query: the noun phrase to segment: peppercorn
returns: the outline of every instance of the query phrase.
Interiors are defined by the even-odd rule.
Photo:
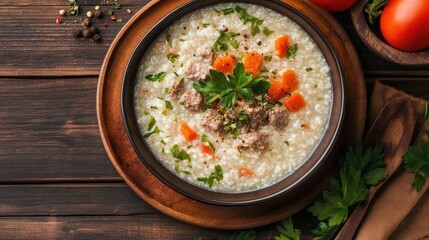
[[[102,39],[100,35],[99,34],[95,34],[92,39],[94,40],[92,41],[99,43],[97,42],[101,42]]]
[[[86,14],[88,18],[92,18],[94,15],[95,14],[91,11],[87,11],[87,14]]]
[[[67,12],[63,9],[62,8],[59,12],[59,15],[64,16],[66,13]]]
[[[90,27],[92,25],[92,21],[88,18],[85,18],[82,23],[82,25],[86,27]]]
[[[82,30],[82,36],[85,38],[90,38],[91,37],[91,33],[89,29],[86,29]]]
[[[96,10],[94,14],[94,17],[99,18],[100,18],[104,15],[103,14],[102,10]]]
[[[82,30],[80,29],[76,29],[73,33],[74,37],[77,38],[77,39],[82,37]]]
[[[99,33],[99,29],[93,25],[94,26],[89,27],[89,31],[91,32],[91,34],[95,35],[93,34],[98,34]]]
[[[96,7],[95,5],[95,10],[100,10],[101,8],[98,4]]]

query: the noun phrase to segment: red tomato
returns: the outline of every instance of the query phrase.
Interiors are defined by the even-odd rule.
[[[386,41],[392,46],[400,50],[407,51],[417,51],[429,48],[429,0],[390,0],[384,9],[381,16],[380,23],[381,32]]]
[[[313,4],[319,7],[329,11],[340,12],[348,9],[354,5],[357,1],[358,0],[310,0]]]

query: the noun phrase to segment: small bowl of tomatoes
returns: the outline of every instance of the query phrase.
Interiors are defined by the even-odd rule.
[[[429,66],[429,0],[360,0],[351,9],[351,16],[353,24],[359,36],[366,45],[374,52],[385,59],[396,64],[411,66]]]

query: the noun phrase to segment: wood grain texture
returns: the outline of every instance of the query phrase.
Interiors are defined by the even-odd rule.
[[[369,0],[359,1],[351,10],[351,16],[353,24],[359,36],[368,48],[383,58],[391,62],[407,66],[420,66],[429,67],[429,49],[427,50],[416,52],[409,52],[401,51],[389,45],[379,38],[373,31],[368,24],[366,20],[367,16],[365,9],[369,1]]]

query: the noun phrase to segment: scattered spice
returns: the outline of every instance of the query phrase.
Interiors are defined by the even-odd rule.
[[[103,22],[103,27],[106,28],[108,28],[108,25],[106,21],[104,24]]]
[[[96,10],[94,13],[94,17],[97,18],[101,18],[103,16],[103,12],[100,10]]]
[[[64,16],[66,13],[67,12],[63,9],[62,8],[59,12],[60,17],[61,16]]]
[[[94,15],[95,14],[91,11],[87,11],[87,13],[86,14],[88,18],[92,18]]]
[[[95,34],[92,39],[93,39],[94,43],[95,41],[96,43],[101,42],[102,38],[99,34]]]
[[[129,15],[130,14],[132,13],[132,10],[128,8],[126,11]]]
[[[82,32],[82,36],[85,38],[90,38],[92,34],[91,33],[89,30],[90,29],[83,29]]]
[[[62,22],[62,18],[61,17],[57,17],[56,19],[56,23],[59,24],[63,23]]]
[[[99,31],[97,27],[94,26],[90,26],[92,27],[88,28],[91,33],[94,34],[99,34]]]
[[[82,23],[82,25],[86,27],[90,27],[92,24],[92,23],[91,19],[87,18],[85,18]]]
[[[117,19],[115,15],[111,15],[111,19],[112,21],[116,21]]]
[[[99,5],[95,6],[94,10],[95,9],[97,11],[101,9],[101,8]]]
[[[80,29],[75,29],[73,33],[73,36],[78,39],[79,38],[83,37],[82,36],[82,30]]]

